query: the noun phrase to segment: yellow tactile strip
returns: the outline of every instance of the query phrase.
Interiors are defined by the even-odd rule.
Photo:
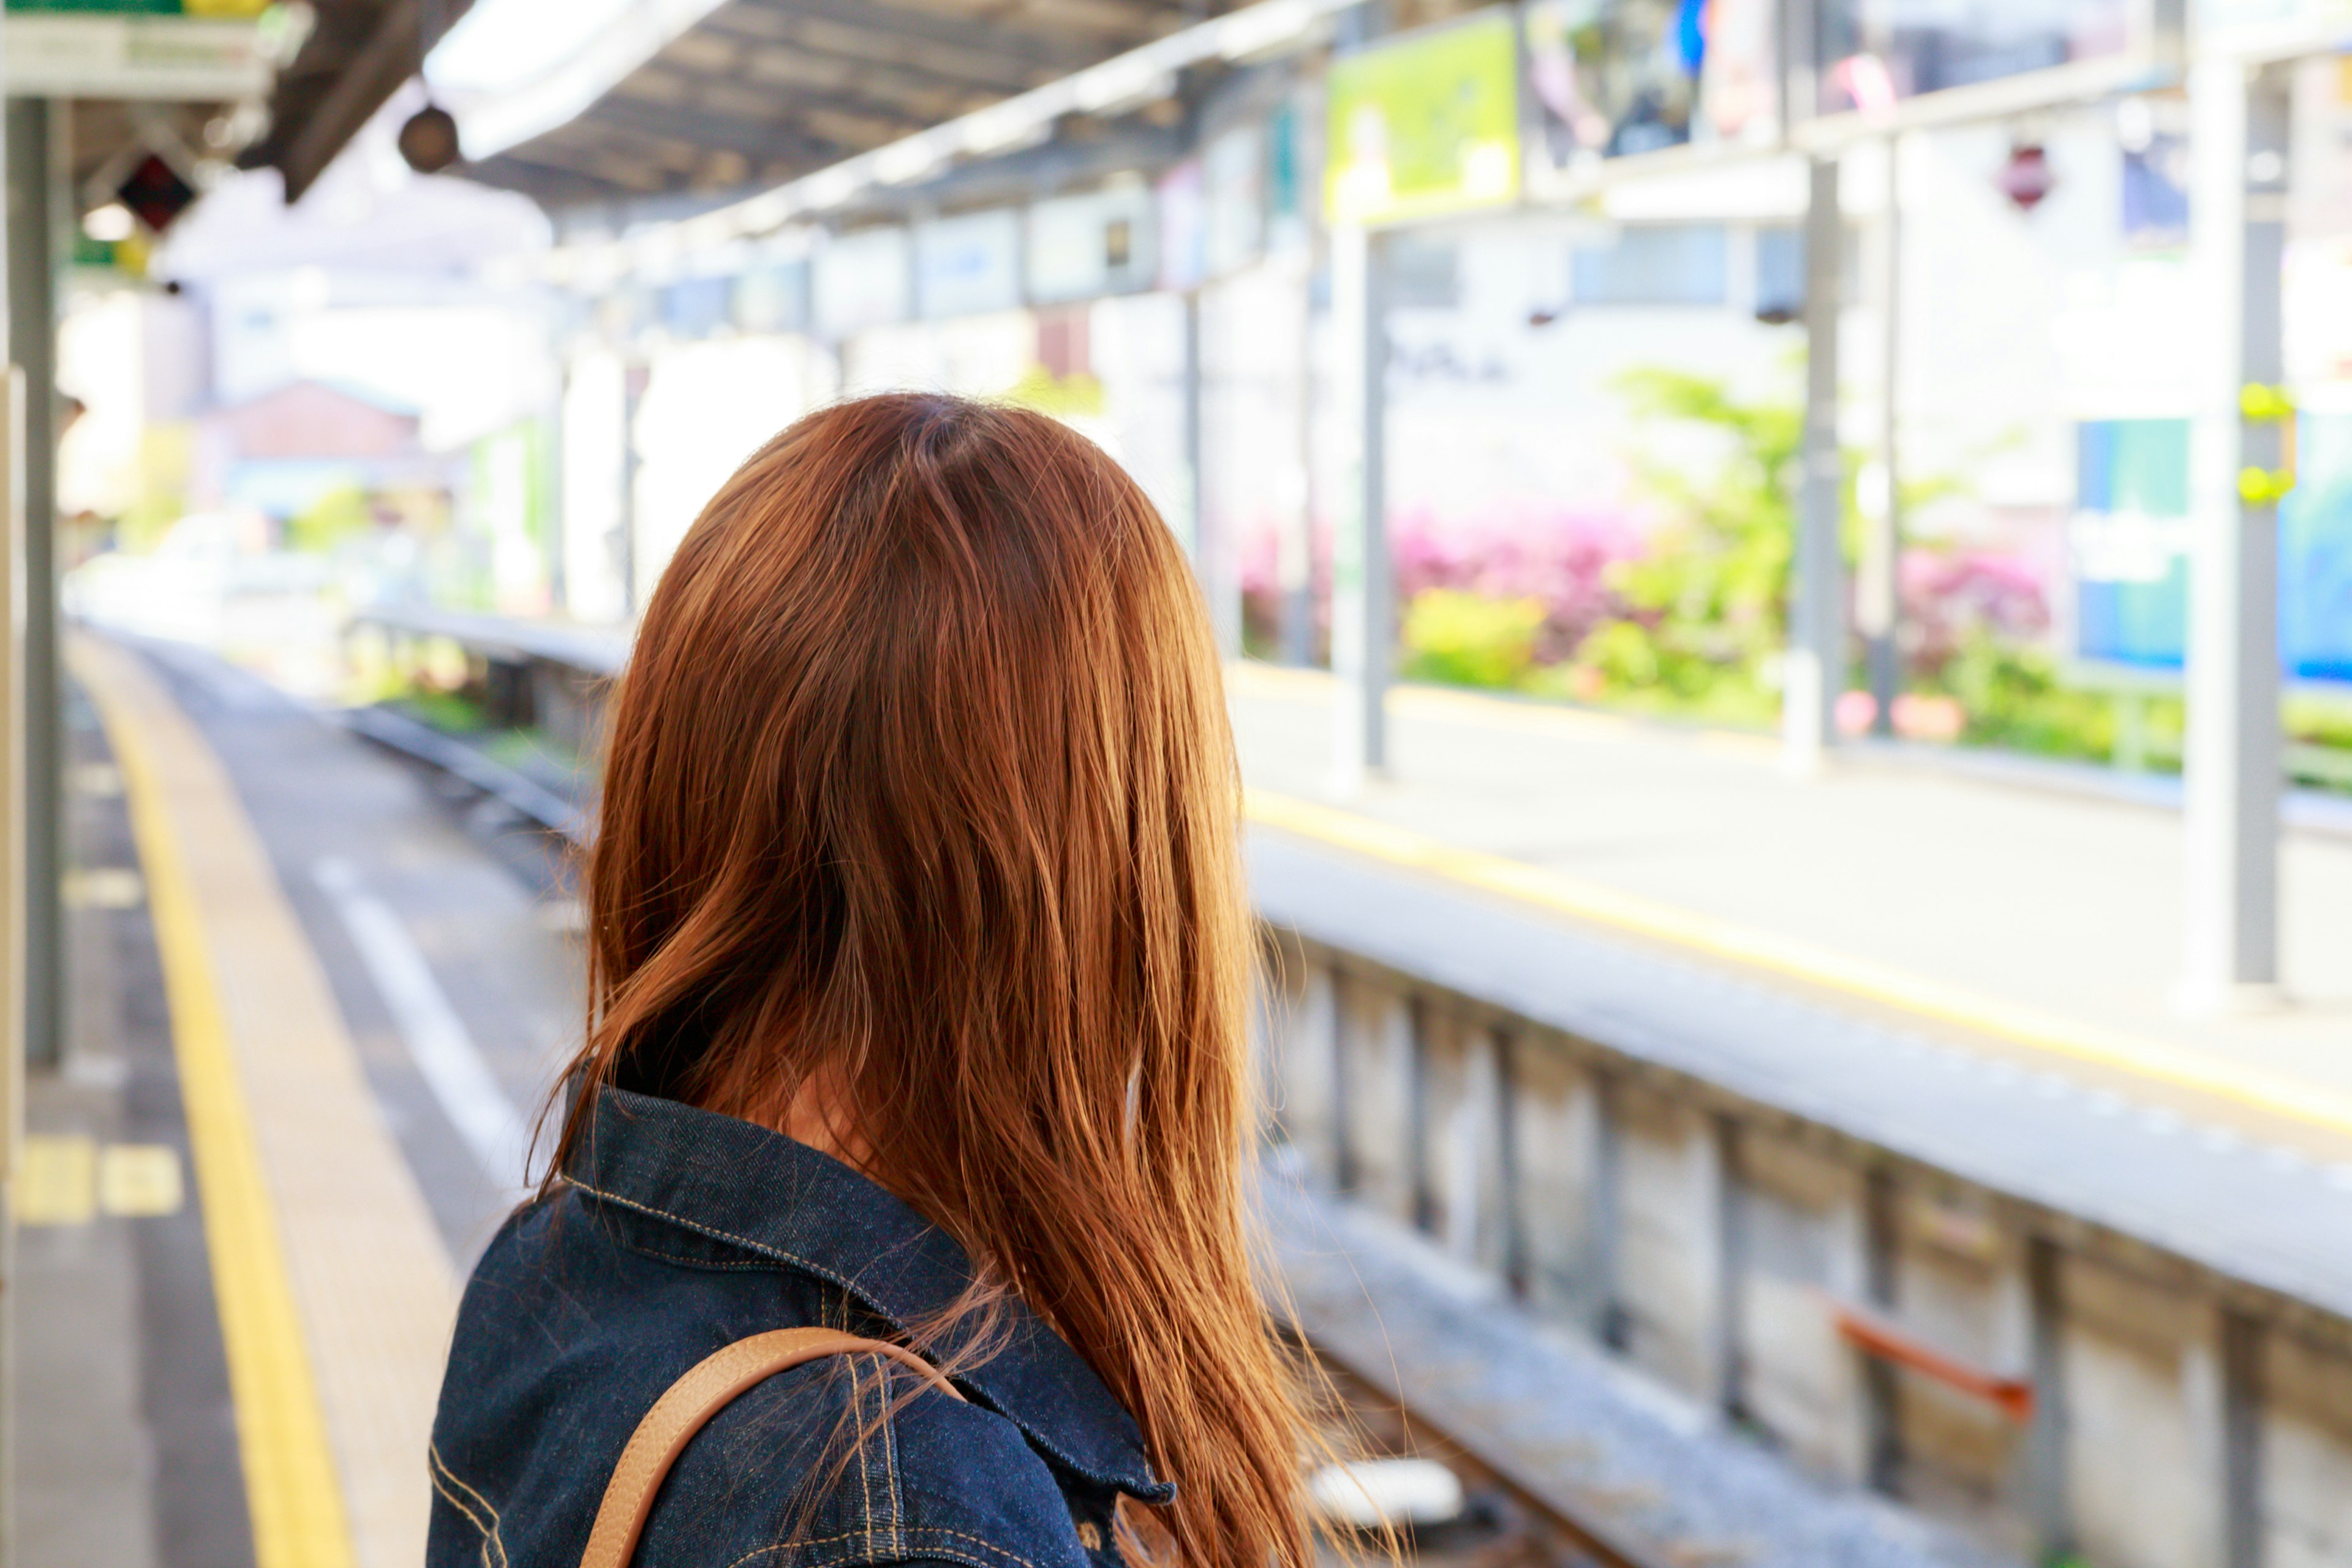
[[[1897,1009],[1945,1025],[2246,1107],[2270,1116],[2340,1134],[2352,1134],[2352,1097],[2116,1030],[2064,1018],[1773,932],[1760,931],[1492,854],[1460,847],[1418,832],[1325,805],[1256,788],[1246,791],[1246,816],[1254,823],[1571,917]]]
[[[136,658],[103,641],[77,637],[68,654],[98,708],[122,773],[157,935],[236,1415],[259,1568],[412,1568],[423,1559],[430,1492],[426,1462],[430,1421],[457,1294],[453,1270],[415,1183],[379,1113],[333,996],[219,760]]]

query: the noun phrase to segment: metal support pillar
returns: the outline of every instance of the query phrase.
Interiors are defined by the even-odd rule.
[[[2288,421],[2262,416],[2277,401],[2284,365],[2281,291],[2288,162],[2289,104],[2285,73],[2210,58],[2191,68],[2191,263],[2199,299],[2210,312],[2191,452],[2191,525],[2185,764],[2186,947],[2180,1000],[2200,1011],[2263,1004],[2276,997],[2277,851],[2281,759],[2276,504],[2285,469]]]
[[[1353,793],[1387,766],[1385,701],[1392,645],[1391,569],[1385,511],[1385,392],[1386,348],[1382,237],[1354,226],[1334,229],[1331,239],[1332,292],[1338,393],[1346,421],[1347,476],[1334,527],[1331,647],[1336,694],[1332,786],[1339,795]]]
[[[1855,621],[1863,645],[1868,685],[1874,700],[1872,732],[1882,737],[1893,735],[1893,706],[1903,687],[1899,642],[1902,522],[1898,437],[1901,275],[1901,136],[1887,138],[1885,206],[1877,234],[1875,292],[1881,334],[1882,363],[1874,494],[1865,499],[1864,536],[1855,587]]]
[[[63,739],[57,548],[57,448],[59,427],[56,350],[64,248],[71,218],[67,104],[40,99],[9,99],[6,110],[8,342],[27,389],[23,417],[25,741],[24,744],[26,924],[24,1023],[26,1059],[36,1066],[56,1066],[61,1059],[65,1037],[62,921]]]
[[[1299,668],[1314,663],[1313,537],[1318,490],[1315,435],[1316,387],[1316,284],[1323,264],[1319,239],[1307,247],[1300,279],[1296,441],[1297,465],[1287,526],[1277,542],[1276,575],[1278,587],[1282,662]]]
[[[1843,471],[1838,430],[1838,353],[1843,240],[1838,164],[1817,157],[1810,164],[1810,196],[1806,230],[1806,291],[1807,379],[1788,642],[1783,669],[1783,758],[1790,771],[1807,773],[1819,768],[1834,739],[1834,707],[1845,673],[1845,637],[1841,525]]]
[[[650,376],[649,366],[641,362],[625,362],[623,377],[621,504],[614,541],[615,563],[621,586],[623,620],[634,624],[650,595],[651,584],[640,584],[639,495],[642,464],[637,437],[638,417]]]

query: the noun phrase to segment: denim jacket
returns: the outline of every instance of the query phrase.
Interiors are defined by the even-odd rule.
[[[580,1561],[606,1480],[638,1420],[674,1380],[716,1349],[761,1331],[819,1324],[891,1340],[956,1299],[971,1268],[961,1247],[878,1186],[830,1158],[776,1132],[666,1100],[608,1089],[556,1194],[521,1209],[498,1233],[466,1289],[434,1429],[429,1568],[567,1568]],[[781,1373],[736,1398],[688,1445],[659,1494],[634,1561],[646,1568],[828,1568],[919,1562],[977,1568],[1118,1568],[1110,1523],[1118,1494],[1164,1503],[1174,1489],[1151,1473],[1137,1426],[1078,1353],[1018,1305],[1003,1349],[954,1379],[969,1403],[952,1401],[878,1356],[833,1357]]]

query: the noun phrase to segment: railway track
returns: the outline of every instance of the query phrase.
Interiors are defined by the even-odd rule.
[[[1439,1463],[1461,1480],[1464,1505],[1457,1518],[1432,1526],[1400,1525],[1404,1555],[1419,1568],[1694,1568],[1730,1561],[1727,1553],[1683,1550],[1645,1542],[1607,1517],[1612,1498],[1568,1498],[1555,1482],[1529,1475],[1438,1413],[1403,1402],[1376,1369],[1359,1368],[1321,1347],[1309,1347],[1345,1406],[1339,1435],[1375,1458],[1413,1458]]]

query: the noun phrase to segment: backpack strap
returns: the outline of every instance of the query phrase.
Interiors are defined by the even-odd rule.
[[[604,1495],[582,1562],[582,1568],[626,1568],[663,1480],[684,1447],[713,1415],[752,1385],[805,1362],[843,1354],[873,1353],[890,1358],[921,1375],[933,1387],[961,1402],[963,1395],[931,1364],[902,1346],[826,1329],[809,1327],[773,1331],[741,1339],[710,1354],[677,1380],[642,1418],[620,1457]]]

